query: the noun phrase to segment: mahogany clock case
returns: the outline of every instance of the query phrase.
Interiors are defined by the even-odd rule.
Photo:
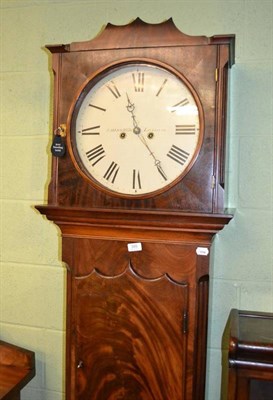
[[[73,105],[82,88],[91,77],[110,65],[121,63],[131,59],[169,66],[188,81],[197,95],[202,109],[201,126],[203,137],[202,145],[194,164],[188,173],[174,186],[160,194],[143,199],[123,198],[111,195],[92,185],[78,173],[68,151],[60,162],[54,159],[51,185],[49,193],[49,203],[64,207],[107,208],[184,211],[208,213],[221,213],[224,209],[224,179],[225,135],[228,68],[233,62],[233,36],[196,37],[184,35],[176,28],[171,20],[161,24],[149,25],[138,19],[131,24],[119,27],[108,24],[105,30],[96,38],[88,42],[74,43],[64,46],[46,46],[53,54],[52,65],[54,73],[54,128],[67,123]],[[130,33],[131,28],[134,32]]]
[[[192,87],[201,109],[200,125],[202,132],[202,140],[190,169],[172,186],[154,195],[137,198],[113,195],[98,185],[93,185],[79,172],[71,155],[72,147],[63,158],[53,157],[48,205],[36,208],[59,226],[62,236],[62,258],[67,264],[66,400],[141,400],[204,400],[209,272],[209,251],[212,239],[233,217],[224,208],[224,171],[228,70],[234,61],[234,35],[221,35],[210,37],[185,35],[169,20],[161,24],[148,24],[138,19],[128,25],[118,26],[108,24],[99,36],[92,40],[64,45],[46,46],[52,54],[52,65],[54,76],[54,130],[70,121],[71,113],[81,90],[91,77],[109,66],[133,59],[167,66],[181,75]],[[133,243],[143,246],[139,251],[129,251],[128,246]]]

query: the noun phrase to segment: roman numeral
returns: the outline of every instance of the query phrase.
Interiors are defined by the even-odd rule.
[[[103,145],[99,145],[95,147],[87,152],[86,153],[87,157],[90,162],[92,161],[94,163],[90,164],[93,166],[96,165],[99,161],[105,157],[105,151],[102,146]]]
[[[182,107],[188,104],[189,104],[189,100],[187,99],[188,98],[184,99],[171,107],[171,112],[176,112],[178,108]]]
[[[100,134],[98,130],[101,127],[99,126],[96,126],[92,127],[86,128],[81,131],[82,135],[98,135]]]
[[[167,154],[167,156],[171,158],[173,160],[182,165],[186,162],[189,156],[189,153],[178,147],[174,145],[173,144],[170,150]]]
[[[190,135],[191,135],[195,134],[196,130],[196,126],[194,125],[176,125],[175,128],[175,134]]]
[[[114,82],[112,80],[110,83],[105,86],[108,88],[108,89],[113,95],[117,100],[118,98],[122,96],[121,95]]]
[[[140,172],[134,169],[133,170],[133,189],[141,189],[141,185]]]
[[[168,80],[169,79],[165,79],[162,84],[161,86],[156,94],[156,96],[160,96],[159,95],[163,89]]]
[[[89,104],[90,107],[97,109],[101,111],[107,112],[106,111],[106,109],[92,104]]]
[[[107,180],[112,182],[110,183],[114,183],[118,172],[119,170],[119,166],[114,162],[112,162],[106,172],[103,177]]]
[[[134,84],[135,92],[143,92],[144,90],[144,72],[139,72],[135,73],[132,73],[133,80]]]

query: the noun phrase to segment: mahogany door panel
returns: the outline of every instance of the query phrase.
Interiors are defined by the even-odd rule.
[[[102,275],[95,271],[85,278],[77,278],[75,284],[75,305],[74,309],[76,330],[74,340],[77,367],[76,376],[76,398],[80,400],[115,400],[119,399],[142,400],[149,400],[184,399],[185,384],[186,334],[186,326],[184,320],[187,308],[188,287],[186,283],[173,281],[166,274],[156,279],[145,279],[134,272],[129,266],[122,274],[112,277]]]

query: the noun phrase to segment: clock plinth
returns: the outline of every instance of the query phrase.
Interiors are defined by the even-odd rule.
[[[138,19],[131,24],[119,27],[109,24],[97,38],[86,42],[47,47],[51,51],[54,76],[54,131],[67,126],[66,140],[68,149],[64,157],[54,158],[48,205],[36,208],[61,228],[63,257],[67,265],[66,400],[151,399],[200,400],[204,398],[205,364],[210,247],[213,236],[232,220],[232,211],[224,210],[225,125],[228,69],[234,62],[234,35],[207,37],[185,35],[177,29],[171,20],[158,24],[147,24]]]

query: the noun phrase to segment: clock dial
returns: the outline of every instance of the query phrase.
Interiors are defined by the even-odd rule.
[[[131,62],[114,67],[90,80],[81,93],[74,107],[69,121],[72,155],[78,169],[94,183],[118,195],[133,196],[145,196],[154,194],[159,191],[164,191],[177,182],[191,167],[201,146],[202,134],[200,127],[200,107],[196,96],[185,80],[161,66],[151,64]]]

